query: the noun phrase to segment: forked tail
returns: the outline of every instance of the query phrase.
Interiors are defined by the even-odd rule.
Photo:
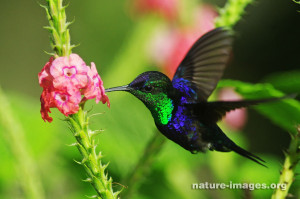
[[[235,144],[234,144],[229,148],[233,151],[239,154],[240,155],[245,157],[263,166],[267,168],[268,167],[264,164],[262,164],[266,162],[265,161],[259,157],[247,151],[240,147]]]

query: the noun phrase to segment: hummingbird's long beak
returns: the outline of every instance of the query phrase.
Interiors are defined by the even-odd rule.
[[[129,91],[130,89],[131,88],[127,85],[123,86],[116,87],[105,89],[105,92],[120,91]]]

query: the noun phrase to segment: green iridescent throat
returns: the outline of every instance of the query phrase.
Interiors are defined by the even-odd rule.
[[[147,103],[145,103],[148,108],[151,112],[154,119],[157,124],[166,125],[171,120],[172,116],[172,112],[174,108],[173,102],[172,101],[166,94],[162,93],[154,95],[152,94],[148,94],[146,98],[147,98]]]

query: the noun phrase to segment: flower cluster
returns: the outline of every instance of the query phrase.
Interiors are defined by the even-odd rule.
[[[178,15],[178,11],[179,1],[177,0],[135,0],[134,2],[134,6],[137,12],[138,11],[140,13],[156,13],[169,20],[175,20]]]
[[[183,26],[174,26],[174,24],[168,24],[164,26],[160,26],[155,33],[153,37],[149,43],[149,55],[156,65],[163,67],[163,72],[167,74],[171,78],[172,78],[178,66],[194,42],[204,34],[214,28],[214,21],[217,16],[217,13],[213,7],[209,5],[203,4],[195,8],[191,13],[192,17],[192,21],[189,25]]]
[[[106,96],[102,81],[98,73],[94,63],[91,63],[91,67],[87,66],[85,62],[76,54],[72,54],[68,57],[59,57],[54,60],[52,56],[49,61],[38,75],[40,86],[44,88],[40,98],[41,104],[41,115],[44,121],[52,122],[52,118],[47,113],[51,113],[50,108],[56,108],[66,116],[76,113],[79,108],[79,104],[85,102],[86,100],[95,98],[97,103],[101,100],[104,105],[107,102],[108,107],[110,105],[108,97]]]

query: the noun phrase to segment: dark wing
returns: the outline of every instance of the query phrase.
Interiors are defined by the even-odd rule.
[[[232,35],[229,31],[222,28],[217,28],[207,33],[200,38],[195,43],[191,48],[183,60],[180,64],[176,72],[172,81],[174,87],[177,88],[183,87],[183,84],[192,84],[192,88],[196,91],[192,94],[197,96],[190,96],[195,100],[192,102],[202,101],[206,101],[207,99],[215,88],[222,75],[228,60],[232,47],[232,42],[233,40]]]
[[[206,102],[202,102],[195,104],[184,104],[191,110],[192,110],[193,115],[198,118],[201,122],[208,124],[214,124],[220,120],[221,120],[223,116],[225,116],[227,112],[240,108],[247,107],[252,105],[256,105],[262,103],[268,102],[272,102],[283,99],[296,97],[293,95],[287,95],[287,96],[276,98],[272,98],[253,100],[230,101],[224,101]]]

